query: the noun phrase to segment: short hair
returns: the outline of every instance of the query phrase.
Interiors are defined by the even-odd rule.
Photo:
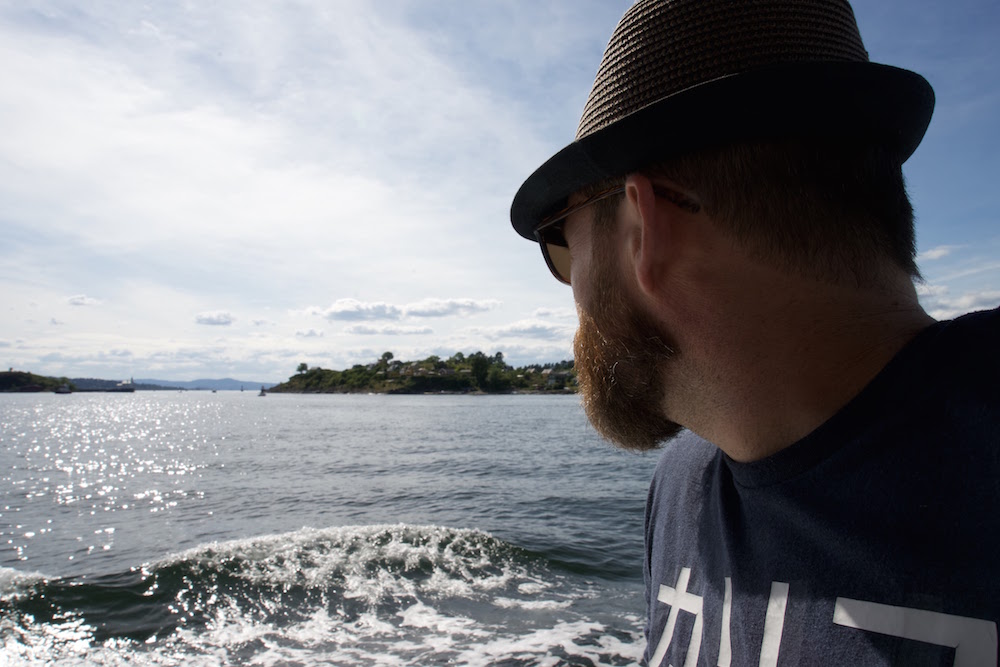
[[[887,259],[915,279],[921,279],[915,260],[914,218],[899,160],[878,146],[815,140],[744,143],[712,148],[665,160],[639,170],[652,178],[666,177],[696,196],[709,216],[756,259],[811,278],[838,283],[850,280],[860,286],[880,283],[885,273]],[[614,219],[620,198],[595,203],[595,220]],[[608,181],[623,182],[624,177]]]

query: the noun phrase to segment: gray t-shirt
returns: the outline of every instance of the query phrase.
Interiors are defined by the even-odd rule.
[[[647,502],[645,575],[648,615],[646,659],[650,665],[836,665],[997,665],[997,625],[1000,613],[1000,309],[939,323],[922,332],[849,404],[811,434],[772,457],[746,465],[732,461],[711,444],[689,433],[667,445],[658,465]]]

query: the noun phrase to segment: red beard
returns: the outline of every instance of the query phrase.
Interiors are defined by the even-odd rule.
[[[682,427],[663,415],[663,402],[668,362],[678,354],[654,319],[625,294],[610,258],[595,254],[591,279],[596,296],[590,312],[581,305],[579,309],[580,324],[574,340],[575,365],[583,397],[583,404],[590,422],[601,436],[623,449],[647,451],[676,436]],[[603,242],[597,247],[608,247]]]

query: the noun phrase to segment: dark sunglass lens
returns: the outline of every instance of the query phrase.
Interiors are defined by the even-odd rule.
[[[568,284],[570,283],[570,266],[571,266],[569,249],[565,246],[552,243],[545,243],[545,246],[550,265],[553,270],[561,280]]]

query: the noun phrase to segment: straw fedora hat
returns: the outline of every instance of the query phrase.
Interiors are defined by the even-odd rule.
[[[850,4],[845,0],[639,0],[622,18],[607,46],[574,141],[545,162],[522,185],[512,203],[511,220],[517,232],[528,239],[544,217],[564,206],[567,196],[595,182],[629,173],[649,163],[693,149],[743,140],[824,137],[881,144],[897,155],[901,163],[911,155],[926,132],[934,106],[934,91],[924,78],[913,72],[869,61]]]

